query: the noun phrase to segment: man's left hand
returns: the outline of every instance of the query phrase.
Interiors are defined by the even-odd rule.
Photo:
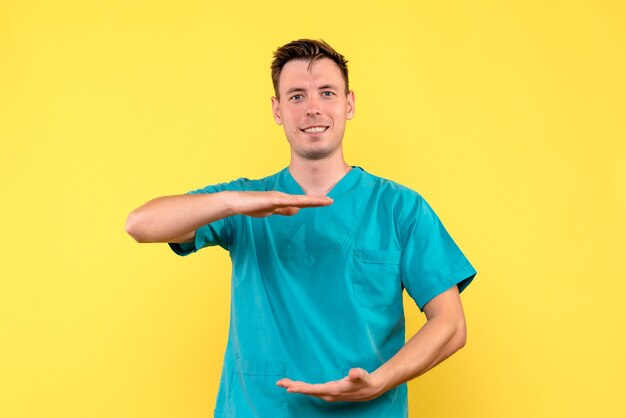
[[[348,375],[342,379],[319,384],[312,384],[300,381],[296,381],[286,378],[281,379],[277,382],[277,386],[285,388],[288,392],[304,394],[320,398],[328,402],[347,401],[355,402],[372,400],[382,394],[382,386],[376,381],[375,376],[360,368],[354,368],[350,370]]]

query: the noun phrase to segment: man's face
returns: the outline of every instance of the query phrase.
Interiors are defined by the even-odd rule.
[[[354,94],[351,90],[346,96],[345,83],[339,68],[331,59],[322,58],[314,62],[309,70],[310,61],[301,59],[291,60],[283,66],[279,79],[280,102],[276,97],[272,97],[273,114],[277,124],[282,125],[293,153],[306,160],[317,160],[325,158],[340,149],[345,127],[346,120],[352,119],[354,112]]]

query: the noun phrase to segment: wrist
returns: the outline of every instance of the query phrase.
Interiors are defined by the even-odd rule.
[[[376,396],[379,396],[391,389],[395,386],[392,381],[391,377],[388,374],[386,370],[385,371],[382,366],[376,370],[371,373],[373,384],[376,392]]]
[[[221,200],[220,205],[224,213],[224,217],[231,216],[237,214],[235,203],[236,201],[238,192],[234,191],[224,191],[219,193]]]

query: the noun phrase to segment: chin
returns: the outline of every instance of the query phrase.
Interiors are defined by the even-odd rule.
[[[299,154],[301,157],[307,160],[315,160],[315,161],[324,159],[331,155],[332,153],[326,150],[312,150],[310,151],[305,151]]]
[[[316,143],[310,143],[294,142],[301,146],[292,146],[295,144],[290,141],[291,153],[297,155],[300,159],[314,161],[322,160],[332,156],[338,152],[341,153],[341,142],[335,143],[329,143],[327,138],[323,141],[320,141]]]

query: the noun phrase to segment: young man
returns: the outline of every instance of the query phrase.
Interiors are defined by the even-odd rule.
[[[183,195],[155,198],[128,215],[126,231],[139,242],[168,242],[174,252],[182,256],[216,244],[228,250],[233,262],[230,329],[215,412],[215,417],[360,417],[408,417],[406,381],[421,375],[464,346],[466,339],[465,318],[459,294],[477,274],[424,199],[416,192],[345,162],[341,148],[346,123],[355,113],[355,95],[349,90],[346,59],[324,42],[304,39],[283,45],[273,54],[272,75],[276,96],[271,98],[275,121],[283,127],[291,149],[290,166],[273,175],[259,180],[240,179],[195,190]],[[402,292],[404,288],[427,316],[427,323],[405,344]]]

